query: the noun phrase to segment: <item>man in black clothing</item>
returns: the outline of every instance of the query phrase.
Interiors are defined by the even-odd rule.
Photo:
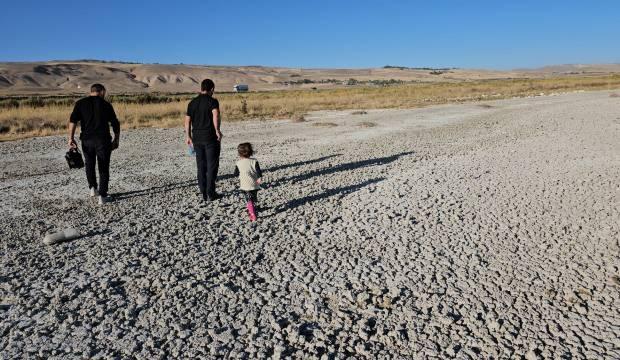
[[[216,180],[219,166],[220,148],[222,135],[220,129],[221,117],[218,100],[212,97],[215,86],[214,82],[210,79],[204,79],[201,84],[201,93],[189,102],[185,120],[186,144],[193,146],[196,155],[197,169],[197,175],[200,191],[205,201],[212,201],[221,197],[216,191]]]
[[[100,84],[93,84],[90,90],[90,96],[78,100],[70,117],[69,128],[69,147],[78,147],[74,137],[77,123],[80,123],[80,138],[85,161],[85,168],[91,196],[99,195],[99,204],[104,204],[108,199],[109,168],[111,152],[119,146],[120,126],[112,105],[104,99],[106,92],[105,87]],[[97,163],[100,181],[98,191],[95,169]],[[110,135],[110,124],[114,133],[114,140]]]

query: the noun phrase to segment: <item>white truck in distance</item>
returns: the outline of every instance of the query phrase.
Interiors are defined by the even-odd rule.
[[[249,91],[249,86],[245,84],[238,84],[234,86],[233,89],[234,92],[245,92]]]

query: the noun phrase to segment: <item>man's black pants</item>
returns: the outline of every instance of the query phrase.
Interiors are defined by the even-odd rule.
[[[99,179],[100,181],[98,191],[100,196],[107,196],[109,179],[109,170],[112,147],[111,140],[106,138],[101,139],[96,138],[92,139],[82,139],[82,148],[85,161],[85,169],[88,182],[90,188],[97,188],[97,179],[95,171],[95,165],[98,165]]]
[[[215,197],[216,193],[216,179],[218,174],[220,153],[221,146],[219,141],[215,141],[204,144],[194,144],[194,149],[196,154],[197,172],[197,176],[199,187],[203,197]]]

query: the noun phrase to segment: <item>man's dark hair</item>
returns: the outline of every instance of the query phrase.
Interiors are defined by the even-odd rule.
[[[251,157],[254,153],[253,148],[251,143],[243,143],[239,144],[237,149],[240,157],[247,158]]]
[[[105,87],[101,84],[97,83],[92,85],[91,86],[90,91],[93,93],[100,93],[104,91],[105,91]]]
[[[204,79],[201,83],[201,91],[206,92],[208,92],[214,89],[215,85],[212,79]]]

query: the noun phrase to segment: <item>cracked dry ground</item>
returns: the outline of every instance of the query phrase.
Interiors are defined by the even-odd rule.
[[[371,111],[363,116],[340,112],[313,112],[306,123],[268,122],[226,124],[220,184],[224,198],[215,204],[201,205],[195,184],[193,159],[186,157],[180,129],[130,131],[124,134],[122,148],[113,155],[111,190],[116,201],[100,208],[86,196],[83,171],[64,171],[63,156],[64,138],[52,137],[0,144],[2,175],[0,198],[2,244],[0,358],[210,358],[218,356],[254,358],[343,358],[347,357],[412,358],[620,358],[620,287],[619,250],[620,102],[605,91],[474,104],[441,106],[415,110]],[[259,223],[249,224],[232,172],[237,142],[253,141],[269,187],[258,195],[263,208]],[[72,226],[85,235],[80,239],[45,248],[40,241],[46,232]]]

